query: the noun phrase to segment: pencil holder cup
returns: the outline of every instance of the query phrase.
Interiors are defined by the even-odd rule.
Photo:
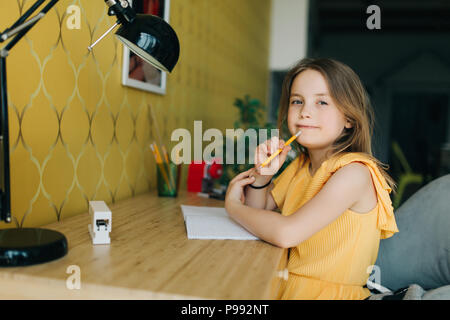
[[[158,163],[156,168],[157,172],[157,184],[158,196],[165,197],[176,197],[178,192],[179,172],[179,166],[174,163],[170,162],[168,163]]]

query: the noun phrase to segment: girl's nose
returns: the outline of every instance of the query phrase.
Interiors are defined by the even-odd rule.
[[[304,106],[300,108],[299,114],[300,118],[309,118],[311,117],[311,113],[309,108],[306,103]]]

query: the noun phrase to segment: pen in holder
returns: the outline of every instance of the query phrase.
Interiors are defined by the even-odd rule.
[[[167,163],[165,162],[163,163],[157,163],[157,184],[158,196],[167,197],[176,197],[177,195],[179,183],[179,169],[181,165],[177,165],[172,162]]]

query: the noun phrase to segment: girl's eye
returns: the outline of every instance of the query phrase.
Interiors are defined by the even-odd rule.
[[[302,104],[302,102],[303,101],[299,100],[295,99],[297,100],[293,100],[292,99],[291,104]],[[328,103],[324,101],[319,101],[318,103],[321,105],[328,105]]]

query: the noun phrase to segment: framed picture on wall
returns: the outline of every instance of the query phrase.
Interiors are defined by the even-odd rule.
[[[124,45],[123,48],[122,85],[160,94],[166,94],[166,73],[159,70],[149,64],[132,52]],[[129,2],[135,10],[137,14],[150,14],[158,16],[162,18],[169,23],[169,18],[170,0],[128,0]]]

